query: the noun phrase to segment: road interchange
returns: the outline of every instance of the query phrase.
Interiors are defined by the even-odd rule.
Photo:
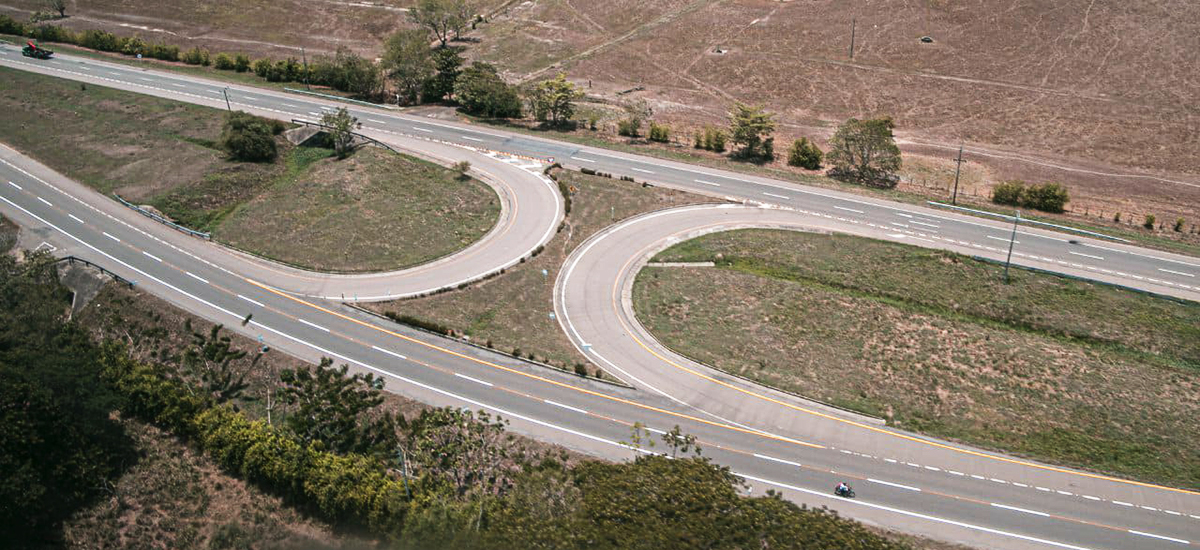
[[[544,371],[388,324],[313,296],[340,298],[340,290],[362,288],[353,278],[321,277],[316,285],[302,273],[288,273],[166,229],[12,152],[2,153],[0,209],[60,249],[97,262],[190,311],[233,327],[250,312],[254,320],[240,330],[309,360],[324,355],[394,377],[392,388],[432,403],[489,408],[513,419],[516,430],[559,441],[610,459],[630,456],[622,444],[633,421],[661,431],[677,424],[701,439],[705,454],[745,475],[758,492],[773,487],[800,501],[833,507],[848,515],[913,532],[997,548],[1179,548],[1196,544],[1200,506],[1196,494],[1100,477],[1002,457],[899,432],[690,365],[646,337],[619,300],[640,261],[669,242],[702,231],[753,225],[841,231],[942,247],[993,257],[1004,247],[987,248],[987,236],[1005,235],[1002,224],[774,182],[766,192],[751,177],[702,170],[721,187],[718,194],[749,202],[764,192],[770,208],[736,206],[688,208],[647,215],[618,224],[579,247],[560,274],[555,307],[564,323],[579,321],[571,338],[603,366],[639,388],[630,390]],[[1163,268],[1187,274],[1198,262],[1184,257],[1086,240],[1072,246],[1063,235],[1023,229],[1015,261],[1191,298],[1195,288],[1184,275],[1167,281]],[[440,158],[464,158],[512,186],[514,196],[548,186],[520,157],[504,160],[484,149],[501,149],[532,158],[546,152],[541,140],[487,130],[497,142],[473,142],[480,130],[355,107],[358,118],[384,122],[365,129],[388,142]],[[109,75],[96,83],[145,91],[141,79],[150,79],[157,89],[218,84],[66,57],[57,61]],[[492,263],[466,261],[455,268],[461,277],[479,277],[516,257],[544,237],[537,229],[556,226],[561,207],[528,207],[538,215],[520,245]],[[263,90],[229,92],[245,108],[280,117],[284,103],[319,113],[326,102]],[[359,298],[401,294],[408,272],[374,280],[384,287]],[[859,500],[843,501],[827,496],[832,484],[844,477],[859,487]],[[599,160],[601,153],[557,143],[556,157]],[[162,90],[155,94],[219,106],[225,99],[208,100],[200,87],[182,94]],[[1099,258],[1120,258],[1120,265],[1093,265],[1061,253],[1075,250]],[[607,171],[669,165],[654,158],[635,164],[597,165]],[[687,188],[676,174],[656,167],[656,183]],[[448,135],[410,136],[404,127],[437,127]],[[568,272],[587,274],[588,280],[576,286]],[[576,311],[602,316],[587,325]],[[9,48],[2,48],[0,63],[10,65]],[[485,238],[478,246],[489,248],[496,243]],[[528,141],[543,149],[520,149]],[[604,323],[625,323],[620,331]]]

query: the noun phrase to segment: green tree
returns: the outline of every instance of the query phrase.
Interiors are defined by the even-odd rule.
[[[340,46],[335,54],[333,64],[336,69],[336,77],[333,82],[327,83],[336,89],[348,92],[361,97],[373,97],[379,94],[382,87],[382,81],[379,68],[375,63],[355,53],[345,46]]]
[[[219,53],[214,59],[214,67],[219,70],[233,70],[235,67],[234,59],[225,53]]]
[[[428,33],[420,29],[403,29],[394,34],[385,42],[382,63],[387,78],[395,84],[401,101],[408,104],[416,103],[426,82],[432,77],[437,67],[429,46]]]
[[[428,78],[424,83],[422,91],[423,101],[432,102],[447,100],[454,92],[455,83],[462,71],[463,60],[457,48],[445,47],[433,51],[433,58],[435,71],[432,77]]]
[[[833,167],[831,174],[838,177],[873,186],[888,188],[894,187],[899,181],[895,174],[901,166],[901,154],[893,135],[894,123],[890,117],[862,120],[851,118],[841,125],[830,140],[827,159]]]
[[[468,23],[466,14],[470,12],[465,0],[418,0],[414,6],[409,10],[409,16],[411,21],[432,31],[443,47],[447,44],[450,32],[460,30]]]
[[[246,72],[250,69],[251,65],[250,59],[244,54],[237,54],[235,58],[235,68],[236,72],[241,73]]]
[[[497,416],[494,420],[485,410],[474,414],[468,410],[445,407],[423,411],[410,425],[408,444],[413,461],[418,470],[434,474],[446,480],[453,493],[461,499],[469,494],[484,495],[500,495],[512,485],[512,472],[505,464],[508,456],[505,429],[507,422]]]
[[[280,396],[292,409],[285,423],[305,444],[317,442],[338,453],[362,453],[389,456],[397,443],[394,421],[390,416],[376,410],[383,400],[381,392],[385,381],[370,374],[357,373],[349,376],[347,366],[333,367],[331,360],[325,357],[318,366],[282,370],[280,380],[284,383]]]
[[[820,168],[823,155],[822,151],[814,143],[803,137],[801,137],[793,142],[788,155],[788,165],[800,167],[810,170],[816,170]]]
[[[541,82],[535,85],[529,93],[528,98],[534,115],[537,120],[556,126],[562,125],[574,115],[575,102],[583,97],[583,93],[572,83],[567,81],[564,74],[559,73],[555,78]]]
[[[514,87],[505,83],[493,65],[476,61],[464,70],[455,83],[455,97],[466,113],[491,118],[513,118],[521,116],[521,100]]]
[[[214,325],[208,335],[192,330],[190,319],[185,322],[185,329],[192,334],[192,343],[182,356],[182,364],[185,370],[199,385],[206,395],[218,402],[226,402],[242,397],[244,390],[250,386],[246,381],[247,376],[261,358],[261,353],[256,354],[250,361],[242,361],[247,357],[247,352],[233,348],[231,337],[219,334],[223,325]]]
[[[358,119],[350,114],[346,108],[342,107],[335,112],[323,114],[321,121],[339,159],[343,159],[347,157],[353,147],[354,137],[353,131],[358,123]]]
[[[122,466],[135,460],[130,439],[108,413],[118,407],[118,397],[101,381],[96,349],[85,331],[64,319],[70,308],[70,292],[59,285],[56,264],[48,254],[33,254],[19,264],[12,255],[0,255],[0,469],[5,479],[0,485],[0,530],[9,543],[34,547],[56,546],[57,524],[103,492],[122,472]]]
[[[686,454],[693,451],[697,457],[702,451],[696,441],[696,436],[689,434],[684,434],[677,424],[674,428],[661,436],[662,439],[667,446],[671,448],[671,454],[672,458],[677,458],[679,452]]]
[[[736,102],[733,108],[729,113],[730,125],[730,141],[741,148],[736,154],[742,158],[770,160],[773,156],[773,142],[771,136],[775,129],[775,124],[770,113],[766,112],[762,106],[754,106]]]
[[[255,162],[266,162],[273,161],[277,155],[276,145],[270,125],[261,118],[242,111],[227,113],[226,119],[220,141],[221,146],[236,160]]]

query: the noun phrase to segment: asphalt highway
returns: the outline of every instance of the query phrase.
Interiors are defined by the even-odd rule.
[[[850,232],[994,256],[1007,250],[988,238],[1008,235],[1004,224],[704,169],[708,183],[684,182],[693,167],[549,142],[511,134],[354,107],[367,132],[395,144],[446,159],[468,158],[503,189],[547,189],[533,166],[494,152],[589,162],[608,172],[647,170],[639,179],[712,193],[715,182],[721,195],[770,204],[769,209],[734,206],[678,209],[625,221],[588,240],[559,272],[555,307],[574,342],[637,389],[581,380],[398,327],[318,297],[341,298],[329,289],[359,289],[359,282],[338,276],[315,287],[301,274],[287,273],[171,230],[115,204],[10,151],[0,151],[0,209],[57,251],[91,259],[186,309],[309,360],[323,355],[389,376],[391,389],[432,403],[490,409],[512,420],[515,431],[553,440],[607,458],[623,458],[637,451],[624,444],[635,421],[662,432],[677,424],[700,439],[705,454],[746,477],[755,494],[773,488],[798,501],[832,507],[849,516],[901,530],[991,548],[1182,548],[1200,543],[1200,494],[1091,475],[929,440],[704,370],[661,349],[633,320],[622,297],[640,261],[678,238],[720,228],[763,225]],[[1022,229],[1014,261],[1194,298],[1192,279],[1200,266],[1194,259],[1115,244]],[[35,70],[205,104],[224,106],[223,84],[64,56]],[[230,88],[230,98],[241,107],[286,119],[320,111],[332,103],[273,91]],[[528,208],[517,201],[508,216],[533,219],[512,258],[542,239],[537,228],[556,227],[562,206]],[[482,274],[510,260],[470,261],[499,246],[488,236],[455,267],[448,282]],[[852,482],[860,497],[852,501],[831,497],[830,490],[840,479]],[[8,47],[0,49],[0,64],[29,68],[30,62]],[[407,274],[389,274],[381,285],[406,284]],[[404,293],[387,289],[360,298]]]

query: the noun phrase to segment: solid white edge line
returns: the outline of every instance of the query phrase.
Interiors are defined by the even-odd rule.
[[[991,506],[1008,510],[1024,513],[1035,515],[1043,517],[1049,517],[1048,513],[1012,506],[1000,504],[992,502],[993,503],[989,503]]]
[[[476,383],[489,387],[493,387],[492,383],[475,378],[470,376],[455,372],[454,374],[456,377],[463,378]]]
[[[875,483],[893,487],[907,490],[917,492],[921,492],[920,488],[910,486],[891,482],[877,479],[873,478],[867,478],[867,481]]]
[[[300,318],[296,318],[299,322],[320,330],[326,332],[330,332],[330,329],[326,328],[322,326]]]
[[[243,295],[237,293],[236,297],[260,307],[265,307],[264,304]]]
[[[1176,538],[1145,532],[1129,529],[1128,532],[1137,535],[1159,539],[1182,544],[1189,545],[1191,544],[1188,540]]]
[[[776,462],[796,467],[803,467],[800,463],[778,458],[773,457],[756,453],[754,453],[753,456],[764,460]]]
[[[148,252],[143,250],[142,253],[146,256],[156,261],[161,263],[162,262],[161,258],[158,257]]]
[[[403,355],[390,350],[385,349],[374,345],[371,345],[372,349],[391,355],[403,360],[407,360],[407,357]]]
[[[907,516],[979,531],[1062,548],[1069,550],[1094,550],[1089,548],[991,528],[910,511],[883,505],[867,502],[860,499],[844,499],[838,498],[837,502],[849,505],[856,505],[890,512]],[[778,487],[830,499],[834,498],[825,493],[757,477],[734,471],[734,474],[746,479],[759,482]]]
[[[560,403],[547,399],[543,399],[544,402],[550,405],[555,406],[583,414],[589,414],[585,410],[568,405]]]

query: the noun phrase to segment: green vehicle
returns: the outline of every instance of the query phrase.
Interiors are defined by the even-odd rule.
[[[54,53],[54,51],[39,47],[32,41],[28,41],[22,51],[23,55],[27,57],[31,57],[39,59],[48,59],[52,57]]]

